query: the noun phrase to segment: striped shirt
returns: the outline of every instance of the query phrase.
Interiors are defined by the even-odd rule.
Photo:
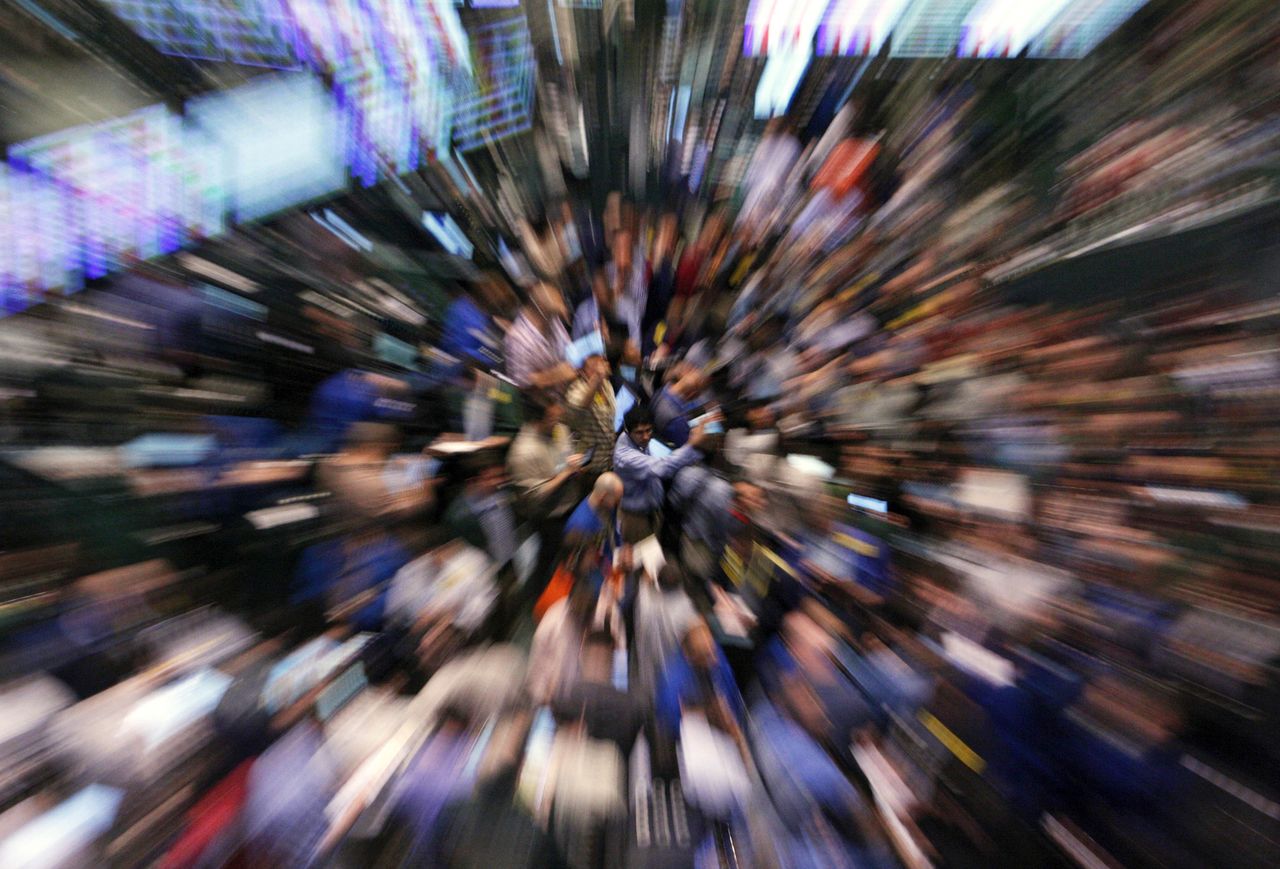
[[[506,335],[505,344],[506,368],[508,376],[520,387],[529,388],[533,374],[550,369],[564,361],[566,348],[570,342],[566,327],[556,319],[544,327],[537,327],[527,313],[523,310]]]
[[[582,453],[594,447],[595,453],[585,470],[590,475],[597,475],[609,470],[612,466],[615,436],[616,397],[612,384],[606,380],[593,396],[586,380],[580,379],[570,386],[567,396],[567,410],[566,419],[571,429],[578,437],[577,449]]]

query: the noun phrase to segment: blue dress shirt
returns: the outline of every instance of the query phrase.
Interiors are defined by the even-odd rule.
[[[666,456],[658,457],[637,448],[627,433],[623,432],[616,442],[614,456],[614,471],[623,481],[624,491],[621,504],[623,510],[636,513],[647,513],[657,511],[662,506],[664,495],[664,482],[670,479],[681,469],[699,460],[702,456],[701,452],[691,446],[686,445]]]

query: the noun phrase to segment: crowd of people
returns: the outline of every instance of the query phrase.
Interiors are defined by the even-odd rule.
[[[906,268],[857,310],[849,297],[798,308],[759,288],[782,249],[776,236],[733,250],[751,227],[717,211],[680,257],[654,264],[675,221],[618,202],[617,226],[596,231],[613,245],[532,277],[524,304],[493,274],[449,299],[429,377],[419,380],[345,358],[314,385],[291,428],[234,416],[209,418],[197,434],[140,437],[116,451],[136,498],[161,492],[187,521],[242,512],[257,541],[225,555],[242,584],[225,602],[185,586],[178,555],[87,539],[67,570],[84,574],[6,648],[11,692],[32,701],[15,734],[54,722],[44,740],[66,740],[78,773],[40,780],[68,806],[90,798],[67,787],[92,782],[97,823],[68,834],[83,854],[127,840],[167,865],[360,863],[447,866],[800,866],[1053,864],[1077,849],[1131,859],[1229,851],[1220,827],[1188,821],[1216,799],[1195,786],[1196,769],[1223,776],[1222,739],[1261,740],[1260,726],[1209,708],[1177,685],[1197,685],[1262,709],[1275,635],[1262,616],[1228,615],[1203,600],[1247,579],[1248,552],[1221,555],[1214,574],[1160,587],[1174,547],[1195,545],[1187,509],[1217,516],[1219,540],[1262,507],[1205,486],[1265,450],[1172,465],[1131,448],[1102,484],[1089,470],[1139,424],[1178,437],[1153,373],[1133,369],[1135,356],[1089,333],[1094,310],[1050,314],[991,304],[1000,287],[960,274],[943,279],[927,318],[886,323],[882,305],[926,278]],[[1204,304],[1152,310],[1132,331],[1154,345],[1139,358],[1167,367],[1161,383],[1213,398],[1187,410],[1249,430],[1231,401],[1241,387],[1213,347],[1241,347],[1241,371],[1265,384],[1269,369],[1231,329],[1271,309]],[[157,780],[191,787],[181,815],[159,828],[152,819]],[[85,727],[120,728],[146,762],[129,767]],[[675,280],[655,323],[635,316],[661,288],[664,271]],[[23,460],[35,472],[67,464],[36,451]],[[265,553],[277,528],[292,529],[283,553]],[[1229,779],[1267,812],[1264,788]]]
[[[1275,596],[1279,375],[1273,202],[1260,209],[1257,178],[1220,170],[1205,185],[1187,184],[1179,152],[1196,135],[1225,152],[1256,157],[1275,134],[1264,104],[1233,111],[1217,86],[1132,117],[1067,160],[1049,203],[1018,176],[971,190],[1004,156],[986,153],[992,107],[965,82],[938,81],[908,121],[868,138],[852,102],[816,135],[775,119],[733,179],[661,178],[662,197],[568,197],[515,227],[501,264],[457,280],[414,321],[369,316],[357,270],[332,247],[319,256],[352,301],[276,276],[237,296],[218,268],[137,266],[24,330],[0,330],[3,634],[0,644],[0,866],[156,865],[532,867],[1192,866],[1275,862],[1280,812],[1274,777],[1280,635]],[[1239,258],[1187,220],[1210,202],[1245,209]],[[302,219],[278,233],[300,260],[321,231]],[[1107,254],[1116,225],[1133,226],[1142,210],[1142,244]],[[409,364],[374,349],[392,338],[409,348]]]

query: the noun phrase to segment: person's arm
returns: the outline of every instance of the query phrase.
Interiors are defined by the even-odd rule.
[[[579,456],[570,456],[564,469],[552,476],[544,478],[533,471],[533,463],[526,450],[514,447],[508,463],[512,482],[518,491],[527,516],[536,517],[548,506],[555,493],[579,471]]]
[[[445,524],[454,539],[460,539],[472,546],[482,551],[487,551],[487,542],[482,528],[478,519],[472,514],[464,496],[459,494],[452,502],[445,515]]]
[[[666,456],[658,457],[644,453],[624,441],[615,452],[615,469],[625,477],[630,476],[636,478],[655,476],[663,480],[668,480],[683,468],[701,459],[702,454],[698,447],[702,438],[691,435],[689,443]],[[695,429],[695,433],[700,432],[701,428]]]
[[[333,580],[333,567],[319,547],[311,546],[304,550],[300,557],[290,595],[290,604],[297,605],[322,598]]]
[[[571,431],[581,431],[587,421],[583,415],[589,413],[590,406],[598,387],[593,388],[591,382],[584,380],[579,380],[570,386],[566,394],[566,415],[569,419]]]
[[[529,693],[536,703],[547,703],[552,697],[558,675],[556,671],[561,659],[556,655],[554,646],[557,641],[563,614],[561,609],[547,612],[537,627],[531,642],[526,682]]]
[[[691,469],[683,469],[673,477],[668,496],[669,502],[679,515],[683,515],[703,482],[701,475]]]
[[[561,387],[575,380],[577,375],[573,367],[567,361],[561,361],[550,367],[543,369],[529,372],[527,376],[529,385],[538,389],[553,389]]]
[[[539,389],[556,388],[570,382],[576,378],[576,371],[565,361],[559,361],[542,368],[535,368],[535,358],[536,348],[532,348],[520,336],[509,333],[505,346],[506,352],[506,366],[508,375],[521,387],[531,387]]]

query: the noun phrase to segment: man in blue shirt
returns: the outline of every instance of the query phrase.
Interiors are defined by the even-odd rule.
[[[668,494],[668,504],[679,518],[680,531],[679,542],[681,561],[688,572],[703,583],[712,579],[735,519],[731,515],[734,497],[733,486],[725,476],[707,465],[695,464],[682,469],[674,476]]]
[[[445,312],[439,348],[454,359],[459,367],[467,360],[485,359],[491,340],[489,336],[492,322],[489,316],[469,294],[463,293],[454,298]]]
[[[408,553],[387,532],[371,529],[313,545],[304,551],[299,562],[291,599],[294,605],[320,604],[324,607],[326,619],[352,623],[359,631],[381,630],[387,585],[399,569],[410,561]]]
[[[664,386],[654,398],[652,408],[655,428],[663,440],[675,446],[682,446],[688,441],[690,430],[689,421],[692,413],[698,406],[698,400],[705,386],[705,377],[695,369],[691,369],[677,380]]]
[[[592,492],[575,509],[565,524],[563,537],[566,542],[583,545],[603,555],[610,555],[616,544],[616,511],[625,490],[620,478],[614,473],[606,472],[596,479]]]
[[[503,489],[505,470],[493,454],[478,454],[464,464],[469,475],[464,491],[452,502],[445,515],[445,524],[455,537],[462,539],[475,548],[485,551],[500,569],[510,564],[520,543],[517,522],[509,499]]]
[[[647,407],[636,405],[624,416],[624,431],[617,440],[614,453],[614,470],[623,482],[624,491],[621,503],[621,529],[624,542],[635,543],[656,532],[660,510],[664,499],[664,484],[683,468],[700,460],[704,456],[700,450],[708,436],[702,426],[696,427],[691,433],[687,444],[667,455],[659,457],[649,453],[654,431],[653,419]]]

